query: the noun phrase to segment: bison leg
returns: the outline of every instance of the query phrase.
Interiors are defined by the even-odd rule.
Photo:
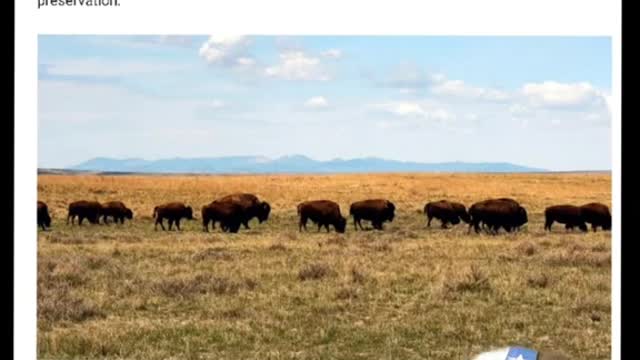
[[[362,219],[359,218],[358,220],[358,224],[360,228],[360,229],[364,231],[365,230],[361,223]]]
[[[172,218],[169,218],[168,221],[169,226],[168,227],[170,232],[172,229],[172,228],[174,221]]]
[[[427,216],[428,221],[427,223],[427,227],[431,227],[430,226],[432,220],[432,217],[431,216]]]
[[[307,218],[303,216],[301,216],[299,222],[299,230],[301,233],[303,226],[306,232],[307,229],[306,226],[307,222]]]
[[[181,231],[180,226],[180,219],[178,219],[175,221],[176,225],[178,231]]]
[[[353,220],[354,224],[354,228],[356,232],[358,229],[357,225],[358,219],[354,216]]]
[[[544,229],[550,231],[551,231],[551,226],[552,226],[554,221],[550,219],[547,219],[545,222]]]
[[[103,223],[107,225],[108,225],[108,220],[107,215],[103,215]]]
[[[249,220],[243,220],[242,224],[245,228],[246,229],[250,229],[249,225],[248,224]]]
[[[208,232],[209,231],[208,227],[209,221],[210,223],[209,219],[207,219],[203,218],[203,230],[204,232]]]
[[[581,231],[586,232],[588,231],[587,225],[585,223],[582,223],[578,224],[578,227]]]
[[[330,232],[329,224],[327,223],[328,224],[324,224],[325,230],[326,228],[327,233]],[[334,227],[335,229],[335,226]]]
[[[78,217],[78,225],[81,226],[84,219],[84,216],[80,215]]]
[[[228,224],[227,228],[230,233],[238,233],[241,224],[238,222],[233,222],[229,224]]]

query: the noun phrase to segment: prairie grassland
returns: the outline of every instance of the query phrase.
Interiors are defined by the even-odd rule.
[[[563,203],[580,204],[597,200],[611,206],[611,180],[609,174],[481,174],[378,174],[374,175],[188,176],[39,176],[38,197],[49,205],[53,220],[51,231],[38,231],[38,355],[43,359],[469,359],[472,354],[497,346],[517,344],[538,349],[556,348],[578,359],[609,359],[611,342],[611,232],[568,232],[558,223],[551,234],[543,230],[543,211],[546,206]],[[153,231],[152,207],[167,201],[182,201],[192,206],[198,219],[201,206],[220,196],[237,191],[254,193],[271,204],[273,210],[267,223],[259,224],[255,220],[238,234],[202,232],[199,220],[182,222],[182,232]],[[529,213],[529,225],[519,233],[498,235],[468,234],[465,224],[444,231],[436,219],[428,229],[421,209],[428,200],[452,199],[469,205],[484,198],[510,196],[523,204]],[[397,206],[396,219],[381,231],[355,231],[350,220],[345,234],[297,230],[296,203],[321,198],[337,201],[346,217],[350,202],[373,197],[389,198]],[[68,202],[81,199],[122,200],[134,211],[134,221],[123,225],[65,225]]]

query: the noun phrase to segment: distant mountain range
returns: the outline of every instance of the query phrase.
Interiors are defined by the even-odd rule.
[[[407,162],[368,157],[345,160],[341,159],[335,159],[327,161],[318,161],[302,155],[292,155],[273,159],[257,156],[243,156],[200,158],[178,158],[157,160],[131,159],[95,158],[64,170],[97,172],[132,173],[189,173],[226,174],[287,173],[363,173],[386,172],[500,172],[506,173],[515,172],[547,172],[545,169],[533,168],[504,162],[494,163],[477,163],[457,162],[429,163]]]

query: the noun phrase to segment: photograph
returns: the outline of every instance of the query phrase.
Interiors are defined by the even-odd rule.
[[[418,359],[511,360],[612,359],[612,36],[240,35],[217,34],[39,35],[37,49],[37,353],[38,359]]]

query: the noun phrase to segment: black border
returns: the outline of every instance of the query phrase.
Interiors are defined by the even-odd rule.
[[[11,294],[3,300],[5,307],[5,313],[3,333],[10,336],[4,337],[9,341],[4,341],[3,350],[4,356],[9,355],[12,359],[14,355],[14,280],[15,273],[14,264],[14,244],[17,239],[15,237],[15,185],[14,181],[15,171],[15,121],[18,121],[15,117],[15,64],[16,60],[15,53],[15,2],[11,1],[8,8],[3,8],[3,14],[7,15],[4,24],[4,33],[8,35],[10,48],[9,51],[11,56],[7,62],[10,63],[9,70],[4,72],[3,82],[5,95],[2,99],[9,102],[4,109],[9,109],[11,121],[5,121],[9,129],[4,131],[4,135],[11,138],[8,140],[10,151],[4,155],[10,159],[5,159],[5,167],[10,168],[10,176],[5,176],[3,189],[13,189],[12,193],[5,198],[4,204],[10,204],[13,211],[10,216],[9,227],[12,237],[11,241],[5,240],[9,243],[8,248],[4,253],[8,260],[2,262],[4,276],[2,283],[3,288],[8,288],[6,293]],[[6,187],[8,181],[10,187]],[[8,302],[11,310],[9,310]]]
[[[629,227],[623,227],[629,214],[631,201],[625,201],[625,195],[629,195],[630,188],[629,176],[636,172],[624,172],[624,163],[629,157],[628,155],[631,149],[624,150],[625,145],[633,144],[631,138],[633,132],[628,130],[625,134],[625,129],[629,130],[629,126],[625,127],[624,121],[625,117],[624,96],[625,92],[624,85],[624,69],[625,47],[623,46],[624,30],[624,24],[629,22],[624,20],[624,1],[621,0],[621,36],[620,40],[621,52],[620,66],[621,106],[620,111],[621,115],[620,132],[621,130],[620,167],[620,231],[621,236],[620,241],[620,315],[620,356],[624,359],[625,349],[631,349],[630,345],[633,340],[631,337],[634,331],[629,327],[633,326],[633,321],[629,317],[625,318],[623,310],[627,309],[627,315],[629,315],[630,303],[630,297],[631,291],[625,291],[624,281],[629,279],[631,258],[636,252],[629,249],[632,244],[634,239],[629,236]],[[627,267],[626,276],[624,270],[625,266]],[[625,243],[624,239],[631,239]],[[624,330],[625,326],[628,328],[626,332]],[[627,174],[626,178],[622,174]],[[616,151],[619,149],[612,149]]]

